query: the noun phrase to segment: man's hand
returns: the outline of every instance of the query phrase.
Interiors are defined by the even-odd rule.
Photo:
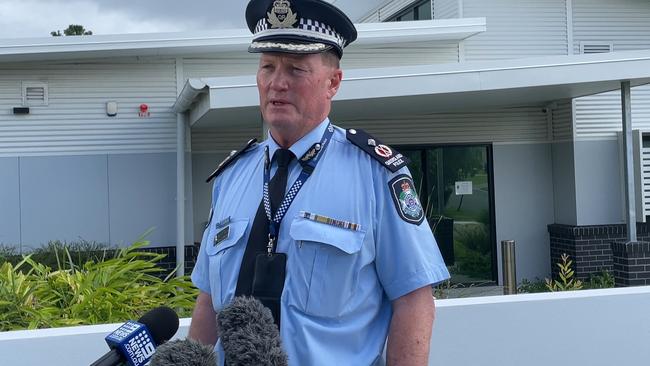
[[[392,305],[393,313],[389,331],[387,349],[387,366],[422,366],[428,364],[430,341],[435,311],[434,300],[430,286],[426,286],[407,294],[393,301]]]
[[[216,323],[216,314],[213,307],[211,296],[201,291],[198,296],[192,317],[188,337],[203,344],[215,346],[218,337]]]

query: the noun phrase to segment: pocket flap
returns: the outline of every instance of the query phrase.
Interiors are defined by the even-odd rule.
[[[312,220],[302,217],[298,217],[293,220],[290,229],[290,234],[293,239],[297,241],[308,241],[324,243],[335,247],[349,254],[357,253],[362,247],[366,232],[360,228],[356,230],[348,229]]]
[[[244,218],[240,219],[231,219],[228,224],[216,226],[211,228],[210,236],[208,238],[206,249],[207,255],[214,255],[225,249],[229,248],[238,243],[246,231],[249,222],[249,218]]]

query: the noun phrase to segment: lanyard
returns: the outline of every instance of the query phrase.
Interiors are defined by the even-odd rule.
[[[267,145],[265,152],[265,162],[264,177],[263,198],[266,215],[269,221],[269,241],[267,247],[268,256],[274,252],[280,224],[292,202],[306,181],[311,175],[330,140],[333,134],[334,130],[333,126],[329,123],[319,143],[314,144],[298,161],[302,166],[302,171],[281,202],[280,206],[276,210],[275,216],[271,218],[271,208],[269,195],[270,167],[269,149]]]

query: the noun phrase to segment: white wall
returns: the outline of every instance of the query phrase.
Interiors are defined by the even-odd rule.
[[[436,300],[437,313],[431,343],[429,365],[462,366],[545,366],[559,364],[600,366],[645,364],[650,357],[650,349],[647,344],[650,315],[646,308],[650,301],[650,286],[601,290],[442,300]],[[48,365],[53,366],[87,365],[108,351],[103,338],[121,324],[105,325],[0,333],[0,364],[18,366]],[[190,319],[182,319],[178,337],[186,336]]]
[[[500,241],[505,240],[516,240],[516,267],[518,280],[541,278],[550,275],[550,251],[547,225],[555,222],[554,214],[552,153],[550,144],[497,144],[493,145],[495,212],[499,276],[501,280],[501,251]]]
[[[409,115],[405,110],[403,116],[389,117],[378,119],[367,119],[335,121],[338,125],[347,127],[362,128],[388,143],[401,145],[418,144],[509,142],[548,142],[548,123],[541,107],[514,107],[509,108],[448,113],[439,113],[427,115]]]
[[[579,54],[580,42],[614,42],[614,51],[650,49],[650,3],[646,0],[572,0],[574,33],[574,42],[573,47],[574,53]]]
[[[621,181],[620,154],[617,140],[601,140],[599,141],[576,141],[574,145],[575,155],[576,203],[577,225],[595,225],[624,223],[623,210],[623,205],[621,189]]]
[[[141,153],[175,151],[176,119],[170,107],[176,100],[176,80],[173,60],[117,58],[108,60],[68,61],[51,62],[1,63],[0,68],[0,156],[24,156],[79,155],[117,153]],[[14,116],[11,108],[22,106],[21,87],[23,81],[39,81],[48,83],[49,105],[31,107],[30,115]],[[118,101],[118,113],[116,117],[107,117],[106,101]],[[151,113],[149,118],[139,118],[138,107],[143,103],[148,104]]]
[[[567,22],[565,0],[494,0],[490,1],[480,0],[463,0],[463,17],[487,17],[487,31],[464,41],[465,57],[467,61],[519,58],[552,55],[566,55],[568,50],[567,39]]]
[[[552,173],[555,223],[569,225],[577,225],[576,200],[576,185],[573,141],[567,142],[556,142],[552,144],[552,163],[553,169]]]
[[[456,0],[433,0],[433,13],[435,19],[442,19],[459,18],[459,4],[462,1]]]

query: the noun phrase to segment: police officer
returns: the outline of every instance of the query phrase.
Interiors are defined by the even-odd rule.
[[[382,355],[387,336],[387,364],[392,365],[427,365],[434,310],[431,286],[448,278],[448,273],[427,222],[403,155],[360,130],[344,130],[333,125],[328,118],[332,100],[341,85],[342,73],[338,65],[345,46],[357,39],[353,23],[339,9],[321,0],[251,0],[246,10],[246,19],[254,38],[248,52],[261,53],[257,76],[261,113],[269,128],[269,138],[259,144],[252,140],[243,148],[226,159],[210,177],[214,180],[211,212],[192,279],[200,291],[188,336],[208,344],[217,344],[217,351],[222,352],[215,324],[215,314],[239,294],[256,296],[273,312],[290,365],[383,365]]]

